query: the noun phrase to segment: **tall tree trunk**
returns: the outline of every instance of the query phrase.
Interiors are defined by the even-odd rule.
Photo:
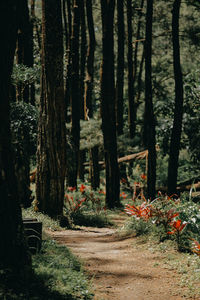
[[[123,133],[123,127],[124,123],[123,116],[124,109],[123,104],[124,100],[123,97],[124,77],[124,40],[125,36],[124,31],[124,5],[123,1],[119,0],[117,0],[117,23],[118,41],[118,45],[117,52],[118,50],[117,59],[117,71],[116,92],[116,117],[117,123],[116,121],[118,135],[124,134]]]
[[[142,69],[139,69],[139,74],[138,71],[138,52],[139,44],[141,41],[141,31],[142,19],[143,13],[142,13],[144,5],[144,0],[141,0],[141,2],[139,10],[139,17],[137,27],[136,39],[134,49],[134,58],[133,77],[133,99],[134,107],[133,116],[133,120],[134,124],[136,124],[137,114],[138,107],[140,103],[139,102],[140,94],[141,86],[141,81]],[[141,63],[140,67],[143,67],[143,64],[144,58],[142,53]],[[137,87],[137,93],[136,90],[136,82],[137,80],[139,84]]]
[[[113,25],[115,2],[114,0],[101,0],[101,8],[103,35],[102,39],[103,49],[103,57],[101,73],[101,103],[102,123],[102,127],[104,139],[105,162],[106,168],[106,204],[108,208],[116,207],[120,205],[119,196],[119,172],[117,160],[117,152],[116,129],[115,107],[114,82],[114,53],[113,48],[114,48]]]
[[[153,0],[148,0],[147,4],[146,19],[146,29],[145,52],[145,110],[144,119],[146,130],[147,135],[146,136],[146,141],[148,152],[148,162],[147,185],[147,191],[149,199],[153,200],[155,196],[156,172],[156,160],[155,137],[155,121],[153,109],[152,94],[152,62],[151,64],[152,56],[152,28],[153,6]]]
[[[72,61],[71,52],[72,54],[71,47],[72,29],[72,17],[71,0],[67,0],[67,16],[66,18],[68,22],[67,23],[68,27],[66,33],[66,38],[65,36],[66,42],[66,52],[67,70],[66,75],[65,92],[65,96],[66,114],[66,120],[69,124],[70,120],[70,118],[69,114],[71,107],[70,99],[71,95],[71,79],[72,65]],[[64,3],[65,0],[63,0]]]
[[[89,120],[87,119],[93,117],[93,103],[92,99],[93,91],[93,87],[94,65],[94,56],[96,44],[95,37],[94,25],[92,9],[92,1],[90,0],[86,0],[87,21],[89,36],[89,40],[87,56],[87,61],[86,76],[85,85],[84,108],[85,120]],[[98,145],[90,150],[90,171],[91,185],[93,189],[97,189],[99,187],[100,183],[99,165],[98,162]]]
[[[85,83],[86,65],[87,45],[86,28],[85,1],[86,0],[82,0],[81,2],[80,0],[80,11],[81,31],[81,48],[80,67],[80,119],[84,120],[85,119],[84,112],[84,97]],[[86,150],[80,150],[79,157],[79,169],[78,174],[79,172],[79,178],[84,181],[84,171],[85,173],[84,165],[86,153]]]
[[[31,67],[33,67],[34,61],[34,55],[33,51],[34,47],[34,32],[35,16],[35,0],[31,0],[31,11],[30,28],[30,40],[31,46],[30,44],[31,50],[31,54],[30,52],[31,58]],[[33,105],[35,105],[35,85],[33,82],[30,86],[30,103]]]
[[[18,20],[20,9],[20,1],[12,0],[13,1],[2,0],[0,3],[0,25],[1,43],[0,70],[1,74],[0,87],[0,216],[0,234],[1,238],[0,249],[0,269],[9,270],[18,277],[24,274],[24,280],[25,278],[25,266],[31,266],[31,261],[27,251],[24,235],[21,212],[17,188],[17,181],[14,172],[13,152],[11,150],[10,118],[9,116],[10,110],[9,93],[12,69],[17,36]],[[0,273],[0,282],[4,279]]]
[[[181,135],[182,127],[183,105],[183,84],[180,57],[179,31],[179,20],[181,0],[175,0],[173,4],[172,19],[172,29],[173,51],[173,61],[175,81],[175,102],[174,115],[174,119],[171,137],[170,150],[169,158],[168,173],[168,194],[172,194],[176,192],[176,188],[178,171],[178,162],[180,146]]]
[[[127,0],[127,19],[128,39],[128,55],[127,53],[128,59],[128,94],[129,112],[128,110],[129,126],[130,138],[133,138],[135,133],[135,129],[134,110],[134,83],[133,72],[134,74],[133,65],[133,45],[132,38],[133,34],[132,23],[133,14],[132,13],[132,0]]]
[[[61,5],[60,0],[43,0],[42,3],[42,89],[40,103],[40,114],[38,138],[37,163],[36,197],[39,204],[39,209],[50,216],[55,218],[63,214],[63,210],[64,188],[66,152],[65,133],[64,91],[63,74],[63,43],[62,28]]]
[[[72,69],[71,78],[71,99],[72,121],[72,126],[71,131],[72,137],[75,153],[75,166],[73,174],[69,180],[70,186],[77,186],[77,176],[79,160],[80,137],[80,89],[79,60],[80,62],[79,55],[79,42],[80,20],[80,0],[74,0],[73,9],[73,24],[71,42]]]

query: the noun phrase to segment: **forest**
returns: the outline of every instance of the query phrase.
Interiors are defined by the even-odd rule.
[[[60,257],[65,252],[48,238],[44,240],[41,252],[37,243],[37,255],[31,255],[24,227],[24,218],[35,218],[43,222],[43,227],[70,230],[83,226],[112,227],[112,219],[124,212],[127,217],[124,227],[129,234],[153,236],[159,243],[172,242],[178,253],[189,253],[194,259],[198,270],[200,251],[200,135],[200,22],[200,2],[196,0],[100,0],[0,0],[1,49],[0,62],[0,217],[0,298],[7,299],[92,299],[92,294],[83,286],[73,290],[49,290],[48,275],[37,274],[36,269],[42,266],[42,253],[60,251]],[[73,271],[82,272],[80,264],[69,251],[66,265],[74,264]],[[81,282],[87,282],[84,272],[78,275]],[[62,275],[65,281],[69,284],[70,279]]]

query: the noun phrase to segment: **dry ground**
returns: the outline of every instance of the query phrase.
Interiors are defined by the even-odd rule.
[[[95,300],[105,299],[128,300],[174,300],[189,299],[181,296],[182,292],[178,282],[178,274],[173,270],[169,270],[164,262],[164,257],[162,253],[156,253],[146,249],[144,245],[139,245],[136,237],[131,237],[123,239],[116,235],[116,229],[110,228],[98,228],[84,227],[79,230],[69,230],[52,232],[50,231],[47,232],[51,237],[60,243],[65,245],[84,262],[85,268],[92,280],[95,294]],[[117,222],[124,221],[119,218]]]

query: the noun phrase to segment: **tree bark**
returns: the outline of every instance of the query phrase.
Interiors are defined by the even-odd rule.
[[[80,69],[80,119],[84,120],[85,119],[84,110],[84,105],[85,83],[86,65],[87,45],[86,27],[85,0],[81,0],[83,1],[80,1],[80,11],[81,31],[81,44]],[[79,169],[78,171],[79,177],[83,182],[84,180],[84,165],[86,153],[86,150],[80,150],[79,157]]]
[[[178,162],[180,146],[181,135],[182,127],[183,105],[183,83],[181,66],[180,57],[179,31],[179,20],[181,0],[175,0],[173,4],[172,19],[172,29],[173,51],[173,61],[175,81],[175,99],[174,118],[170,146],[169,162],[168,169],[168,193],[171,194],[176,193],[176,189],[178,170]]]
[[[152,61],[151,63],[152,57],[152,28],[153,6],[153,0],[149,0],[147,3],[146,20],[146,28],[145,51],[145,111],[144,118],[146,137],[146,141],[148,152],[148,160],[147,183],[147,190],[148,198],[152,200],[154,199],[156,190],[155,188],[156,180],[156,163],[155,130],[155,121],[153,109],[152,94]]]
[[[124,108],[123,90],[124,86],[124,40],[125,36],[124,31],[124,5],[123,1],[119,0],[117,0],[117,30],[118,34],[117,51],[118,51],[117,58],[117,71],[116,92],[116,121],[117,134],[119,135],[123,134],[123,128],[124,122],[123,118]]]
[[[115,107],[114,84],[114,53],[113,48],[114,48],[113,25],[115,2],[114,0],[101,0],[101,9],[102,23],[103,35],[102,39],[103,49],[103,57],[101,73],[101,103],[102,125],[104,140],[105,163],[106,167],[106,204],[108,208],[112,208],[120,206],[119,195],[119,170],[117,160],[117,152],[116,129]]]
[[[79,69],[80,65],[79,52],[79,42],[80,20],[80,0],[74,0],[73,9],[73,24],[72,28],[71,47],[72,66],[71,81],[71,102],[72,120],[72,124],[71,131],[73,143],[75,154],[75,166],[73,174],[69,179],[70,186],[77,187],[77,177],[79,161],[80,135],[80,78]]]
[[[39,210],[54,218],[63,215],[64,183],[66,167],[66,157],[65,126],[64,88],[63,77],[63,43],[62,28],[61,5],[60,0],[43,0],[42,3],[42,89],[40,103],[40,115],[38,137],[37,162],[36,193]]]
[[[70,120],[70,109],[71,103],[70,105],[71,89],[71,44],[72,24],[71,5],[71,0],[67,0],[67,15],[66,17],[65,4],[65,0],[63,0],[63,12],[65,29],[65,33],[66,53],[66,59],[67,69],[66,74],[65,91],[65,95],[66,115],[66,120],[69,124]]]
[[[84,108],[85,120],[89,120],[87,119],[93,117],[93,100],[92,102],[93,88],[94,66],[94,56],[96,44],[95,37],[94,25],[92,9],[92,1],[90,0],[86,0],[87,21],[89,36],[89,41],[87,55],[87,65],[86,72],[85,89],[84,104]],[[95,147],[91,149],[90,154],[90,173],[91,185],[93,189],[97,189],[99,187],[100,181],[99,167],[98,160],[98,147]]]
[[[9,115],[10,111],[9,94],[10,85],[13,62],[16,45],[19,12],[20,10],[20,1],[12,0],[10,1],[4,0],[0,2],[0,32],[2,45],[1,45],[0,68],[1,75],[0,86],[0,234],[1,238],[0,249],[0,269],[9,270],[18,277],[22,275],[25,279],[25,270],[26,266],[31,266],[31,261],[28,253],[24,236],[21,212],[17,187],[17,182],[14,172],[13,152],[11,148],[10,120]],[[0,280],[5,279],[1,274],[0,276]]]
[[[135,129],[134,110],[134,80],[133,76],[134,72],[133,67],[134,67],[133,62],[133,47],[132,36],[133,38],[132,20],[133,16],[132,11],[132,0],[127,0],[127,20],[128,40],[128,51],[127,55],[128,61],[128,100],[129,108],[128,112],[129,128],[130,138],[133,138],[135,134]]]

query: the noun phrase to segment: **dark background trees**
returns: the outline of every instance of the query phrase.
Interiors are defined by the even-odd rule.
[[[17,186],[17,180],[15,176],[13,155],[11,145],[10,118],[9,119],[10,107],[10,103],[9,94],[14,55],[15,51],[17,35],[17,30],[19,25],[20,9],[20,1],[1,1],[0,8],[0,19],[2,44],[0,62],[1,71],[0,92],[0,215],[1,213],[0,222],[1,243],[0,246],[0,269],[5,271],[7,270],[13,278],[26,277],[25,271],[27,267],[31,267],[31,261],[27,250],[23,231],[21,211]],[[7,275],[7,274],[1,272],[1,283]]]

